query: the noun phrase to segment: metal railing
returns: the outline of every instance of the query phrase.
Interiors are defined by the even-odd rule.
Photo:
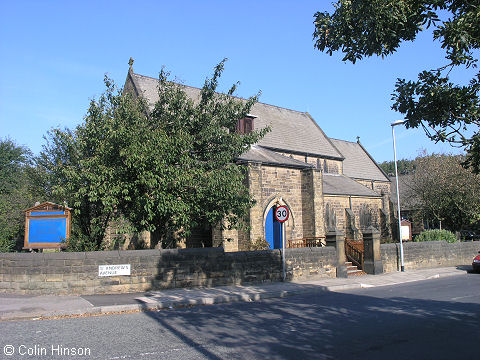
[[[308,237],[297,239],[288,240],[287,244],[287,248],[296,248],[317,247],[321,247],[326,246],[325,243],[325,238],[324,236],[322,237]]]

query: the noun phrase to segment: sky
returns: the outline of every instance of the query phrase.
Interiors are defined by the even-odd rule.
[[[52,127],[73,128],[82,122],[91,99],[96,98],[105,90],[103,81],[105,73],[121,87],[126,79],[129,57],[134,58],[134,73],[156,77],[163,66],[186,85],[201,87],[216,65],[224,58],[228,58],[219,89],[226,92],[237,80],[241,83],[236,94],[241,97],[248,97],[262,91],[261,102],[291,109],[309,112],[329,137],[354,142],[358,135],[362,144],[377,162],[393,160],[392,130],[390,124],[403,116],[391,110],[391,97],[397,77],[414,81],[420,71],[444,65],[444,53],[438,42],[434,43],[430,33],[422,33],[414,43],[405,43],[396,54],[384,59],[372,57],[353,64],[343,62],[341,53],[330,56],[315,49],[312,34],[314,30],[313,17],[316,11],[332,11],[331,1],[248,1],[205,0],[201,1],[108,1],[0,0],[0,138],[8,138],[38,154],[45,143],[44,137]],[[433,144],[420,129],[407,129],[398,125],[395,129],[398,159],[414,159],[423,149],[430,153],[456,153],[460,152],[446,144]],[[452,77],[464,82],[463,74],[454,72]]]

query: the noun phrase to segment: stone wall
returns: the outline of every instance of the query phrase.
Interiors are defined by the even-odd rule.
[[[285,231],[287,241],[291,239],[302,238],[304,232],[303,207],[302,186],[306,178],[302,175],[302,170],[267,166],[263,166],[259,164],[250,164],[248,173],[249,187],[250,194],[254,197],[256,204],[250,209],[250,227],[249,238],[244,241],[254,241],[265,237],[264,223],[267,212],[276,201],[288,206],[290,213],[289,219],[285,223]],[[245,248],[239,244],[239,251]]]
[[[147,250],[91,252],[31,253],[10,253],[0,254],[0,292],[9,293],[38,294],[95,294],[125,292],[136,292],[169,288],[228,285],[282,281],[282,267],[281,254],[279,250],[243,252],[226,252],[221,248],[202,248],[203,249]],[[314,248],[312,249],[286,249],[287,276],[289,280],[335,277],[335,248]],[[131,264],[131,275],[104,277],[99,276],[99,265],[123,265]]]
[[[480,241],[468,242],[459,242],[450,244],[444,241],[433,241],[431,242],[411,242],[403,243],[404,253],[404,265],[406,270],[441,267],[467,265],[471,265],[473,258],[477,255],[480,250]],[[399,244],[382,244],[381,249],[384,272],[391,272],[400,270],[400,253]]]
[[[312,155],[305,155],[293,154],[285,152],[280,152],[276,151],[281,155],[292,158],[296,160],[301,161],[314,166],[317,170],[321,170],[322,172],[326,172],[334,174],[343,174],[343,162],[339,160],[325,159],[321,157]]]
[[[382,198],[350,196],[330,195],[324,195],[324,199],[325,205],[329,203],[329,207],[335,211],[337,228],[346,234],[351,234],[350,223],[345,210],[347,209],[351,209],[355,217],[355,225],[357,229],[362,230],[361,226],[360,215],[363,208],[368,207],[372,212],[372,225],[375,227],[379,227],[380,221],[380,214],[378,210],[382,208]],[[361,238],[361,230],[359,233]]]
[[[335,247],[323,247],[319,248],[308,248],[286,249],[286,257],[287,279],[292,280],[306,280],[318,278],[323,278],[327,277],[332,278],[336,278],[336,252]]]
[[[224,252],[223,248],[204,248],[200,249],[152,250],[89,252],[72,253],[68,252],[54,253],[0,253],[0,292],[7,293],[40,294],[94,294],[124,292],[135,292],[171,288],[232,285],[281,281],[282,277],[281,251],[277,250],[242,252]],[[480,241],[449,244],[443,241],[404,244],[405,270],[451,266],[470,265],[474,256],[480,251]],[[332,278],[336,276],[336,252],[334,247],[286,249],[287,280],[305,280],[323,278]],[[399,270],[399,244],[381,244],[381,252],[384,272],[393,272]],[[98,271],[99,265],[131,265],[131,275],[106,277],[99,277]]]

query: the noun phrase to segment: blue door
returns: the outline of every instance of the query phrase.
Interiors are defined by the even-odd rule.
[[[281,223],[276,220],[274,216],[275,207],[272,207],[269,211],[266,218],[265,225],[265,236],[266,240],[269,244],[271,249],[278,249],[282,248],[282,240]]]

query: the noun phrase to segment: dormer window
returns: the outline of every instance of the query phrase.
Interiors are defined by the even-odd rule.
[[[237,132],[241,134],[247,134],[253,131],[254,127],[254,118],[256,118],[256,116],[249,114],[248,114],[243,118],[238,120],[237,123]]]

